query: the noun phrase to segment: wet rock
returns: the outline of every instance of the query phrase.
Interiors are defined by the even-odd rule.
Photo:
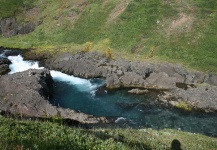
[[[11,65],[11,61],[10,60],[6,58],[0,57],[0,65],[5,64],[9,65],[10,63]]]
[[[102,96],[106,94],[107,94],[107,90],[105,86],[101,86],[103,87],[99,87],[96,91],[95,94],[98,96]]]
[[[10,73],[9,65],[7,64],[3,64],[1,65],[0,66],[0,75],[3,75],[8,73],[9,71]]]
[[[0,75],[3,75],[9,72],[10,72],[9,65],[11,63],[10,60],[9,60],[6,58],[0,57]]]
[[[11,56],[15,56],[23,54],[22,53],[22,51],[18,50],[5,50],[4,49],[3,54],[5,57]]]
[[[135,88],[137,89],[133,89],[128,91],[129,93],[138,94],[144,94],[150,92],[146,89],[141,89]]]

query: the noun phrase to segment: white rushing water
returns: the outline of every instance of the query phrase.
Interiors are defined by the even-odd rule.
[[[68,75],[58,71],[51,70],[51,75],[54,80],[65,82],[69,84],[76,85],[76,88],[80,91],[88,92],[89,90],[93,95],[94,93],[92,92],[96,90],[94,89],[98,89],[96,88],[102,85],[98,84],[94,84],[90,82],[90,80],[80,78],[72,76],[73,75]]]
[[[39,67],[39,63],[36,61],[24,61],[22,56],[20,55],[16,56],[9,56],[8,59],[13,63],[9,65],[9,66],[11,70],[9,73],[10,74],[17,73],[15,72],[20,72],[30,69],[42,69],[45,67]]]
[[[53,79],[57,81],[65,82],[68,84],[75,85],[76,88],[80,91],[89,92],[93,95],[95,94],[95,90],[99,87],[102,86],[103,83],[98,84],[96,83],[91,83],[91,81],[86,79],[83,79],[62,73],[58,71],[51,70],[50,72]],[[8,59],[13,63],[9,66],[11,70],[9,73],[10,74],[16,73],[17,72],[21,72],[30,69],[42,69],[45,67],[39,67],[39,63],[36,61],[24,61],[22,56],[20,55],[16,56],[9,56]]]

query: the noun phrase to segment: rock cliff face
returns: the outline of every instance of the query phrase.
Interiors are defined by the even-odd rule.
[[[0,110],[14,114],[20,114],[24,116],[35,117],[42,117],[46,116],[51,117],[55,116],[60,117],[64,119],[70,119],[78,121],[82,123],[92,124],[93,123],[108,123],[109,121],[104,117],[96,117],[82,113],[77,112],[73,110],[60,108],[53,106],[49,103],[48,99],[52,94],[51,88],[52,84],[52,78],[50,74],[49,70],[43,69],[41,70],[30,70],[22,72],[9,75],[4,75],[0,77]]]
[[[188,71],[180,65],[176,65],[168,63],[156,64],[145,62],[135,62],[137,61],[129,62],[120,58],[113,60],[108,59],[105,55],[94,52],[89,52],[87,53],[79,53],[75,54],[65,53],[51,59],[47,59],[45,63],[45,67],[52,69],[59,70],[68,74],[84,78],[102,77],[106,79],[107,85],[108,88],[131,87],[138,87],[150,89],[159,89],[168,90],[172,89],[177,88],[177,83],[182,83],[187,85],[194,84],[200,84],[205,83],[217,86],[217,77],[213,75],[207,74],[202,73],[197,71]]]
[[[125,87],[145,89],[152,89],[156,90],[169,91],[169,96],[167,91],[159,96],[159,100],[170,104],[176,106],[179,102],[184,102],[192,107],[203,110],[208,111],[217,111],[217,101],[216,97],[217,89],[216,90],[217,82],[217,76],[212,75],[203,73],[196,71],[189,71],[181,66],[168,63],[156,64],[145,62],[129,62],[123,59],[119,58],[115,60],[108,59],[105,55],[94,52],[89,52],[85,53],[80,53],[74,54],[68,53],[64,53],[53,58],[45,60],[45,66],[48,68],[57,70],[76,76],[84,78],[91,78],[100,77],[105,78],[106,82],[107,88],[116,88]],[[209,85],[208,87],[204,86],[205,84]],[[207,88],[210,90],[203,90]],[[171,96],[173,99],[171,102]]]
[[[7,38],[8,37],[14,36],[18,34],[27,34],[33,31],[34,31],[34,29],[36,25],[35,23],[31,22],[26,23],[22,24],[18,23],[17,22],[15,18],[7,18],[0,20],[0,33],[2,36]]]

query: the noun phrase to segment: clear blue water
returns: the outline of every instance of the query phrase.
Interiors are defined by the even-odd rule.
[[[104,81],[99,79],[94,79],[90,80],[82,79],[67,75],[57,71],[51,71],[51,74],[54,80],[53,96],[50,100],[51,103],[57,106],[60,106],[64,108],[69,108],[89,114],[97,116],[108,116],[117,117],[116,121],[115,126],[122,127],[127,127],[142,128],[147,127],[155,129],[160,129],[167,128],[174,129],[196,133],[200,133],[208,135],[217,137],[217,114],[213,114],[190,112],[185,112],[177,109],[171,108],[165,106],[160,104],[156,101],[157,93],[151,92],[145,95],[139,95],[129,94],[126,89],[124,89],[113,91],[106,91],[103,89],[99,90],[102,92],[96,92],[97,89],[103,85],[104,85]],[[11,73],[13,73],[29,69],[34,68],[40,69],[37,62],[32,64],[32,61],[23,61],[22,56],[14,56],[9,58],[12,62],[11,66],[10,64]],[[0,57],[5,57],[4,54],[0,54]]]
[[[117,117],[116,124],[121,127],[125,127],[142,128],[147,127],[155,129],[160,129],[167,128],[174,129],[196,133],[200,133],[205,134],[211,136],[217,136],[217,114],[211,114],[191,112],[191,113],[172,108],[170,108],[160,104],[156,100],[157,96],[157,92],[151,92],[145,95],[137,95],[128,93],[126,89],[117,90],[113,91],[108,91],[100,90],[103,92],[95,92],[96,88],[88,90],[81,90],[81,87],[75,84],[54,79],[55,81],[53,91],[54,89],[54,95],[50,100],[52,104],[65,108],[69,108],[83,112],[89,114],[97,116],[113,116]],[[90,80],[91,85],[102,85],[103,80],[95,79]]]

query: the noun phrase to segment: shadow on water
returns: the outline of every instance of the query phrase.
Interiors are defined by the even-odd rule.
[[[100,92],[95,92],[98,90],[94,88],[90,90],[84,89],[83,90],[81,85],[73,85],[66,82],[61,82],[56,80],[54,84],[54,94],[50,101],[53,104],[65,108],[69,108],[89,114],[99,116],[111,117],[115,118],[113,124],[105,125],[95,125],[100,127],[137,128],[146,128],[146,127],[159,130],[167,128],[190,132],[195,133],[199,133],[204,134],[210,136],[217,136],[217,115],[213,114],[194,112],[187,112],[160,104],[157,100],[157,94],[160,94],[155,91],[151,91],[148,93],[141,95],[130,94],[127,89],[123,89],[108,91],[104,88],[100,88]],[[93,79],[90,84],[94,85],[102,82],[97,79]]]

